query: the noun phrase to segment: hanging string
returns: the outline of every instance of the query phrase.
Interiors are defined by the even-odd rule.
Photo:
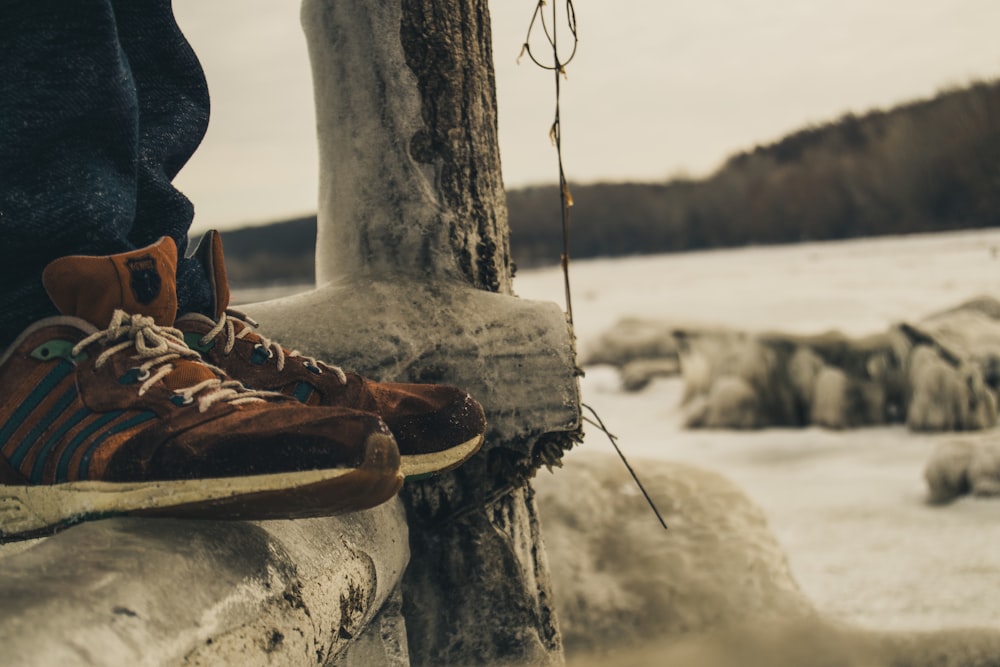
[[[594,419],[584,417],[584,420],[597,427],[606,435],[646,500],[664,529],[668,529],[667,524],[650,496],[641,482],[638,476],[628,461],[617,443],[618,438],[609,431],[595,410],[590,406],[586,404],[581,404],[593,415]]]
[[[561,94],[561,78],[567,76],[565,68],[575,57],[579,42],[575,9],[572,0],[564,0],[566,25],[572,38],[572,47],[566,59],[560,57],[558,41],[559,23],[558,10],[559,0],[553,0],[551,7],[551,25],[546,22],[545,12],[546,0],[538,0],[518,60],[525,54],[539,67],[553,72],[555,81],[555,114],[549,135],[557,153],[562,224],[563,248],[561,259],[566,305],[566,319],[572,331],[573,325],[572,303],[569,271],[570,255],[570,209],[574,204],[565,173],[563,160],[560,110]],[[584,420],[600,429],[606,435],[654,513],[664,529],[668,528],[666,522],[617,443],[617,438],[607,428],[594,409],[588,405],[582,404],[593,416],[593,420],[584,416]],[[545,38],[552,50],[552,65],[547,64],[539,60],[532,51],[530,43],[536,24],[541,25]]]
[[[562,152],[562,141],[560,112],[561,90],[561,78],[566,76],[565,68],[575,57],[579,43],[575,10],[572,0],[563,0],[566,8],[565,21],[572,38],[572,48],[568,56],[563,60],[559,54],[558,37],[559,30],[558,11],[559,1],[553,0],[551,7],[551,26],[547,23],[543,9],[546,4],[546,0],[539,0],[534,11],[518,61],[525,53],[539,67],[553,72],[555,81],[555,115],[549,134],[551,140],[557,152],[563,239],[563,250],[561,258],[566,306],[566,318],[572,328],[573,316],[569,273],[570,253],[569,247],[570,231],[570,209],[573,205],[573,200],[565,173]],[[532,51],[530,43],[536,24],[541,25],[546,40],[551,47],[553,58],[551,66],[539,60]]]

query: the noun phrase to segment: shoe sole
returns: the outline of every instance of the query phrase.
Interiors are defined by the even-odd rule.
[[[485,436],[479,435],[459,445],[437,452],[416,455],[401,455],[400,471],[408,481],[421,479],[452,470],[458,467],[476,453],[480,449]]]
[[[364,460],[359,467],[315,470],[236,477],[123,483],[88,481],[49,485],[20,486],[0,485],[0,542],[44,535],[83,521],[124,515],[135,516],[226,520],[254,520],[319,517],[372,508],[396,496],[403,482],[396,445],[391,437],[375,433],[367,440]]]

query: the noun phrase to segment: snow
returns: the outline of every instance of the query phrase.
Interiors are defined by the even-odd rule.
[[[779,246],[767,246],[618,259],[574,260],[570,266],[576,332],[584,343],[624,316],[645,316],[704,323],[718,323],[751,330],[782,330],[795,333],[814,333],[836,327],[854,336],[883,330],[892,321],[923,316],[976,295],[1000,293],[1000,231],[988,230]],[[515,279],[515,292],[527,298],[563,301],[562,276],[558,269],[520,270]]]
[[[622,391],[617,370],[593,365],[582,380],[583,400],[599,413],[632,461],[649,458],[690,463],[721,473],[737,484],[762,508],[805,594],[825,616],[876,629],[934,629],[993,624],[1000,615],[1000,598],[994,594],[1000,574],[1000,499],[966,497],[947,505],[929,505],[923,470],[935,447],[963,436],[914,434],[901,426],[835,431],[817,428],[746,431],[683,430],[678,407],[683,389],[679,378],[659,379],[638,394]],[[877,332],[900,320],[914,321],[979,295],[1000,293],[1000,230],[980,231],[572,262],[571,269],[575,327],[582,351],[622,317],[642,317],[799,333],[839,329],[853,336]],[[563,302],[562,274],[556,268],[519,271],[514,288],[521,297]],[[612,451],[602,435],[590,427],[583,451]]]

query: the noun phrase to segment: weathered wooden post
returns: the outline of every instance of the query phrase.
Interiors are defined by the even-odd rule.
[[[403,493],[409,516],[411,559],[403,581],[403,606],[412,664],[561,663],[561,644],[551,598],[548,572],[529,477],[539,466],[555,463],[579,434],[580,411],[573,342],[559,306],[513,298],[505,202],[496,137],[496,108],[487,0],[385,0],[373,1],[303,0],[302,15],[313,65],[321,164],[316,290],[304,294],[247,308],[269,333],[311,354],[381,379],[449,383],[465,387],[483,403],[490,425],[483,451],[458,471],[432,481],[408,484]]]

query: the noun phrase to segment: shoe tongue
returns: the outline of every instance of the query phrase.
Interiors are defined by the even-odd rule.
[[[212,289],[213,300],[211,313],[202,313],[218,321],[229,306],[230,298],[227,275],[224,260],[223,248],[220,233],[216,230],[209,230],[203,236],[193,254],[204,269]]]
[[[193,386],[205,380],[216,379],[221,379],[208,364],[181,359],[173,361],[174,369],[163,378],[164,385],[173,390],[182,390]]]
[[[125,253],[103,256],[88,256],[78,255],[62,257],[50,263],[43,272],[42,282],[53,303],[62,314],[82,318],[102,329],[108,326],[115,310],[152,317],[159,326],[173,326],[177,311],[176,278],[177,254],[175,242],[169,237],[163,237],[155,243],[145,248]]]

